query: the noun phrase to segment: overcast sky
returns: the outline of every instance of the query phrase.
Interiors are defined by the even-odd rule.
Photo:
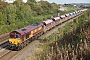
[[[48,0],[46,1],[53,2],[60,4],[63,3],[61,4],[68,3],[90,3],[90,0]],[[26,2],[28,0],[23,0]],[[39,1],[41,0],[37,0],[35,1]]]
[[[47,0],[50,2],[62,3],[90,3],[90,0]]]

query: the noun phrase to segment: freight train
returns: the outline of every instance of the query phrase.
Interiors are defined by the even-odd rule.
[[[84,10],[80,10],[78,11],[77,11],[63,15],[56,17],[54,17],[50,19],[45,20],[41,22],[38,22],[36,23],[25,27],[11,32],[9,34],[9,40],[8,38],[9,44],[9,48],[12,49],[19,50],[23,48],[28,44],[35,39],[36,39],[47,31],[56,26],[74,17],[82,13],[83,11]]]

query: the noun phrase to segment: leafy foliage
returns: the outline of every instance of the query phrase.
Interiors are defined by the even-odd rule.
[[[40,53],[37,53],[34,59],[39,60],[68,60],[66,59],[71,60],[78,60],[82,59],[84,60],[88,60],[90,59],[89,54],[90,56],[90,44],[89,46],[90,40],[90,35],[89,37],[90,33],[90,22],[89,17],[90,19],[90,13],[89,15],[90,10],[89,9],[87,13],[86,11],[83,15],[76,19],[72,22],[68,23],[63,27],[58,30],[61,31],[57,34],[58,33],[54,34],[53,34],[47,38],[41,41],[43,43],[42,46],[44,45],[46,47],[42,48],[44,50]],[[54,38],[55,37],[57,38]],[[55,41],[52,41],[53,40]]]
[[[28,0],[28,2],[27,3],[23,3],[22,0],[16,0],[14,3],[10,4],[9,4],[5,2],[0,2],[0,33],[1,31],[0,35],[1,34],[12,31],[12,30],[19,29],[25,26],[35,23],[35,22],[42,21],[42,20],[47,18],[47,17],[52,15],[52,13],[55,13],[53,10],[57,9],[58,9],[58,7],[56,8],[55,6],[59,6],[57,4],[54,6],[54,4],[50,4],[49,2],[42,2],[44,1],[40,2],[36,2],[35,0]],[[52,11],[49,11],[51,10],[52,9]]]
[[[41,1],[37,2],[34,0],[28,0],[28,2],[27,3],[23,3],[22,0],[16,0],[14,3],[10,4],[9,4],[5,2],[0,2],[0,27],[1,25],[0,30],[1,33],[0,34],[1,34],[12,31],[13,30],[19,29],[26,26],[34,23],[37,22],[44,20],[51,17],[52,16],[57,16],[57,13],[63,14],[71,11],[59,11],[58,9],[59,7],[60,6],[55,3],[50,3],[46,1]]]

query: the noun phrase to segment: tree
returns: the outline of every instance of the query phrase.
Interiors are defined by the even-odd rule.
[[[21,0],[15,0],[13,4],[17,5],[16,6],[24,4],[25,3]]]
[[[16,5],[10,4],[11,5],[7,6],[6,13],[7,20],[6,18],[7,24],[13,24],[15,22],[17,14],[16,16],[16,9],[17,9]]]
[[[18,2],[22,2],[22,0],[14,0]]]
[[[6,17],[4,13],[5,12],[0,12],[0,25],[5,25],[6,21]]]
[[[29,0],[26,2],[32,2],[36,3],[36,0]]]

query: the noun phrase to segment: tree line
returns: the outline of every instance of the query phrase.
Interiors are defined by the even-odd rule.
[[[14,1],[15,2],[10,4],[5,2],[4,2],[0,0],[0,34],[1,34],[12,31],[13,30],[19,29],[23,27],[31,24],[42,20],[54,14],[54,15],[58,12],[58,8],[59,8],[58,4],[54,3],[50,3],[46,1],[42,1],[36,2],[36,0],[29,0],[25,3],[22,2],[22,0],[18,0]]]

